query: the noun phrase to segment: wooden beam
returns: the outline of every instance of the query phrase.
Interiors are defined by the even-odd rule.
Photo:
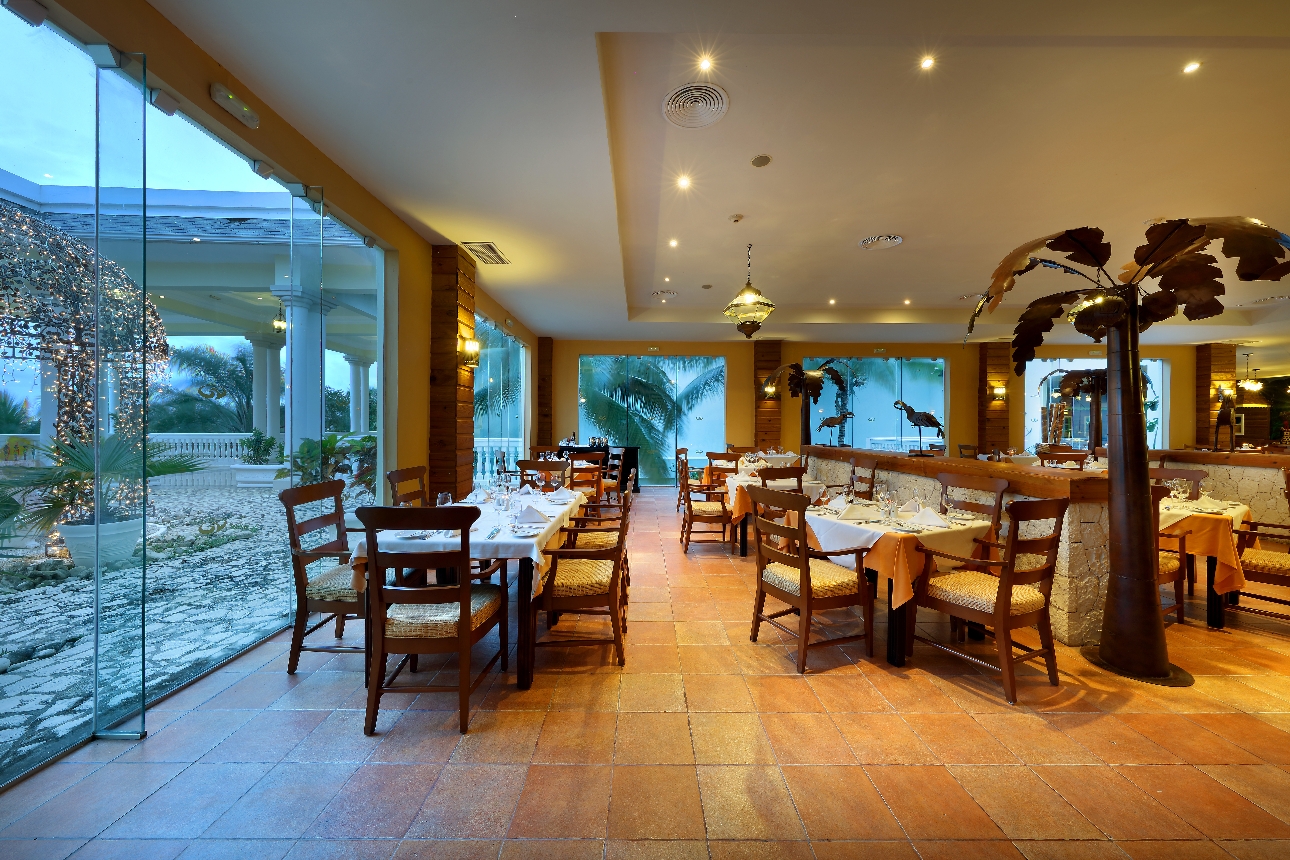
[[[782,341],[760,339],[753,342],[754,354],[754,369],[755,435],[754,444],[763,449],[781,444],[781,401],[779,396],[767,400],[761,393],[762,387],[769,375],[782,364]]]

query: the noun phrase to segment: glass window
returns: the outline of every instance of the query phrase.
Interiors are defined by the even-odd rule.
[[[640,484],[665,485],[675,482],[675,448],[689,447],[691,464],[706,465],[706,451],[725,451],[725,402],[726,362],[724,357],[702,356],[653,356],[583,355],[579,363],[579,436],[583,441],[594,436],[606,437],[613,446],[639,446]]]
[[[474,372],[474,476],[477,483],[485,484],[503,462],[509,468],[526,455],[523,418],[526,400],[525,348],[522,342],[505,332],[489,319],[476,315],[475,337],[480,344],[479,366]]]
[[[1036,359],[1027,365],[1025,379],[1025,448],[1032,453],[1037,445],[1052,443],[1066,444],[1078,448],[1087,448],[1091,414],[1094,407],[1090,394],[1064,399],[1059,390],[1061,379],[1067,372],[1079,370],[1106,370],[1106,359]],[[1140,362],[1145,377],[1144,404],[1147,422],[1148,448],[1163,449],[1168,447],[1168,362],[1160,359],[1147,359]],[[1103,394],[1099,407],[1101,411],[1103,434],[1097,445],[1105,445],[1109,429],[1106,398]]]
[[[939,358],[908,358],[886,357],[846,358],[833,358],[829,366],[838,370],[844,382],[841,389],[826,374],[823,393],[818,403],[812,404],[812,438],[815,443],[879,450],[905,451],[945,444],[935,430],[911,425],[905,410],[896,404],[903,403],[915,412],[928,412],[943,424],[945,419],[944,360]],[[817,369],[828,359],[824,356],[803,359],[805,369]],[[826,419],[835,419],[836,426],[823,426]]]

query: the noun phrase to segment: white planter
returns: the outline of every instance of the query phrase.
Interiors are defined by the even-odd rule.
[[[142,536],[143,519],[141,517],[120,522],[106,523],[98,525],[60,525],[58,529],[76,567],[93,569],[95,562],[96,528],[98,544],[98,559],[100,564],[107,565],[130,559],[135,547]]]
[[[275,476],[281,465],[275,464],[259,465],[236,463],[230,467],[235,476],[237,488],[260,488],[269,489],[273,487]]]
[[[272,489],[275,494],[280,494],[282,490],[288,489],[291,485],[291,481],[290,477],[285,477],[283,478],[275,478],[272,482]]]

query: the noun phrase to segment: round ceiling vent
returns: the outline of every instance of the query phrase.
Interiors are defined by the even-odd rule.
[[[652,293],[653,296],[665,301],[669,298],[673,298],[677,295],[676,291],[670,290],[657,290]]]
[[[772,161],[772,157],[767,154],[760,154],[751,159],[751,165],[758,168],[767,166]]]
[[[668,94],[662,102],[662,111],[666,119],[675,126],[682,128],[702,128],[714,124],[724,116],[729,106],[729,96],[723,88],[715,84],[694,82],[682,85]]]
[[[858,243],[862,248],[869,250],[875,250],[893,248],[903,242],[903,237],[898,235],[891,234],[871,236],[863,239]]]

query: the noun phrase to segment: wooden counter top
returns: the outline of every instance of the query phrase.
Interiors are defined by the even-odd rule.
[[[1159,459],[1162,463],[1169,461],[1180,463],[1208,464],[1230,466],[1242,466],[1254,468],[1281,469],[1290,468],[1290,454],[1277,454],[1254,452],[1241,452],[1182,450],[1154,450],[1149,453],[1152,460]]]
[[[1108,499],[1107,479],[1104,473],[1085,473],[1073,470],[945,457],[912,457],[906,454],[862,449],[821,446],[805,446],[803,450],[809,456],[846,462],[853,457],[877,460],[879,469],[934,478],[941,472],[1008,479],[1012,492],[1036,498],[1068,498],[1073,502],[1104,502]]]

